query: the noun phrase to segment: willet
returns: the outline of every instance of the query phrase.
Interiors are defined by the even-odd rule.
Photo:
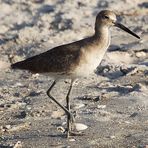
[[[140,39],[140,37],[127,28],[121,24],[117,22],[116,15],[113,11],[105,10],[99,13],[96,18],[95,27],[95,32],[92,36],[72,43],[59,46],[51,49],[45,52],[22,61],[15,63],[10,66],[14,69],[21,69],[28,70],[34,73],[46,73],[50,76],[54,78],[54,80],[47,92],[47,95],[59,106],[66,112],[67,116],[67,138],[72,132],[72,123],[74,123],[74,118],[70,111],[70,105],[69,96],[72,89],[73,83],[76,77],[77,78],[82,77],[86,77],[93,73],[96,68],[100,63],[106,51],[110,44],[110,32],[109,30],[111,26],[115,26],[125,31],[139,39]],[[67,78],[71,79],[71,82],[70,87],[67,94],[66,99],[67,106],[65,107],[58,102],[50,93],[56,82],[56,81],[61,78]]]

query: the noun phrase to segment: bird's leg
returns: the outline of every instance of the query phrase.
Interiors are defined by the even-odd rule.
[[[72,127],[74,127],[75,129],[74,120],[72,121],[70,116],[69,115],[68,113],[67,115],[67,138],[69,138],[69,136],[80,136],[85,135],[83,133],[76,131],[71,131],[73,130]],[[74,79],[72,79],[70,84],[70,88],[69,89],[66,97],[67,107],[67,108],[70,113],[70,100],[69,96],[72,90],[73,85],[74,83]]]
[[[56,83],[55,79],[54,81],[50,87],[47,92],[47,94],[49,97],[50,98],[59,106],[64,110],[69,117],[71,122],[74,122],[74,117],[73,116],[67,108],[62,105],[52,96],[51,96],[50,92]]]
[[[69,96],[72,89],[73,84],[74,80],[72,78],[70,85],[70,87],[67,94],[66,98],[67,108],[70,113],[70,102],[69,98],[70,100]],[[71,123],[71,119],[68,113],[67,115],[67,138],[68,138],[70,133],[72,129],[72,128],[71,125],[72,127]]]

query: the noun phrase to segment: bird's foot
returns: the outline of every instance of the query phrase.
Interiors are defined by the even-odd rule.
[[[71,131],[65,130],[65,132],[67,135],[66,134],[67,138],[75,136],[81,136],[85,135],[84,132],[76,131]]]
[[[69,134],[71,136],[83,136],[84,134],[84,132],[76,131],[70,131]]]

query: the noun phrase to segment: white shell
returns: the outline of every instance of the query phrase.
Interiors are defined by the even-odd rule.
[[[69,139],[70,143],[71,142],[77,141],[74,139]]]
[[[75,104],[74,109],[79,109],[85,106],[85,104],[80,103],[76,103],[78,104]]]
[[[75,127],[77,131],[85,130],[89,127],[87,125],[80,123],[75,123]]]
[[[136,53],[136,57],[140,58],[141,57],[145,57],[146,55],[146,53],[141,51],[142,52],[138,52]]]

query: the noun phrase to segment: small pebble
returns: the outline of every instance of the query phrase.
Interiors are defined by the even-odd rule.
[[[110,136],[111,139],[115,139],[117,137],[113,136]]]
[[[126,121],[124,121],[124,123],[129,124],[132,122]]]
[[[19,86],[23,86],[23,84],[19,82],[18,81],[15,85],[15,87]]]
[[[24,106],[25,108],[27,104],[24,102],[16,102],[16,105],[23,108]]]
[[[66,132],[65,131],[65,130],[62,126],[58,126],[60,127],[57,127],[57,130],[62,133]]]
[[[11,127],[11,125],[5,125],[6,130],[7,129],[10,129]]]
[[[29,105],[27,106],[26,107],[27,110],[31,110],[33,108]]]
[[[106,108],[106,105],[98,105],[97,107],[98,109],[102,109]]]
[[[63,122],[62,125],[66,125],[67,122]]]
[[[77,103],[76,105],[75,103],[74,109],[79,109],[85,106],[85,104],[81,103]]]
[[[17,143],[12,147],[15,148],[22,148],[22,142],[21,141],[17,141]]]
[[[36,74],[32,74],[33,79],[34,78],[38,78],[39,76],[39,74],[37,72]]]
[[[69,139],[70,143],[71,142],[77,141],[74,139]]]

